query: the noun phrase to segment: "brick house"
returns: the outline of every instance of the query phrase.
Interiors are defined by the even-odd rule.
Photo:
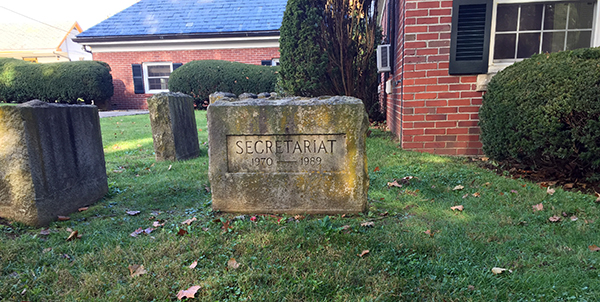
[[[511,64],[534,54],[600,46],[600,23],[597,19],[600,13],[598,0],[539,0],[380,0],[380,18],[389,52],[388,71],[382,73],[382,98],[385,102],[388,126],[399,139],[403,149],[447,155],[482,155],[482,144],[479,139],[478,114],[487,83],[496,73]]]
[[[155,0],[141,0],[135,4],[78,35],[75,41],[91,49],[94,60],[107,62],[110,66],[113,78],[114,94],[108,104],[98,105],[107,109],[147,109],[146,99],[153,94],[168,90],[168,77],[172,71],[183,64],[193,60],[225,60],[253,64],[276,65],[279,57],[279,32],[287,0],[171,0],[167,1]]]

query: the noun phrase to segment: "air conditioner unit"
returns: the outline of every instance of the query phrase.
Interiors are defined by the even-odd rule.
[[[390,43],[385,45],[379,45],[377,49],[377,63],[378,71],[379,73],[384,72],[390,72],[391,70],[391,47]]]

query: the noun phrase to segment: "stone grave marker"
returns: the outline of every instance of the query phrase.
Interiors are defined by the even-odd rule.
[[[0,217],[35,226],[45,225],[61,216],[65,216],[81,207],[89,205],[102,198],[108,192],[108,187],[98,111],[97,106],[52,104],[35,100],[16,106],[0,106]]]
[[[147,99],[155,154],[157,161],[170,160],[170,161],[191,159],[199,156],[200,152],[197,129],[194,111],[194,102],[192,97],[181,93],[159,93]]]
[[[349,97],[328,97],[311,99],[289,98],[277,100],[255,99],[238,100],[234,102],[218,101],[208,106],[209,154],[209,175],[213,200],[212,205],[214,210],[249,213],[285,213],[292,214],[303,213],[326,214],[365,212],[367,204],[368,179],[365,140],[368,127],[368,118],[361,100]]]

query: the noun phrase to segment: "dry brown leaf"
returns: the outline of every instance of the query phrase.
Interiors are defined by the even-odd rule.
[[[561,219],[561,217],[556,215],[553,216],[548,218],[549,221],[552,222],[559,222]]]
[[[454,210],[462,211],[464,210],[464,206],[462,205],[459,205],[451,207],[451,210],[455,211]]]
[[[300,215],[296,215],[295,214],[294,219],[299,220],[301,220],[305,218],[304,216]]]
[[[475,290],[475,286],[471,285],[468,285],[468,289],[472,291]]]
[[[70,220],[70,217],[66,216],[58,216],[58,220],[61,221],[65,221]]]
[[[542,211],[543,209],[543,203],[538,203],[540,204],[532,205],[533,211],[534,212],[538,211]]]
[[[161,227],[165,225],[165,223],[162,223],[162,224],[158,221],[154,221],[153,223],[153,227]]]
[[[185,290],[181,290],[177,295],[178,300],[180,300],[184,298],[194,298],[194,297],[197,292],[201,287],[202,286],[193,286]]]
[[[135,237],[137,237],[137,235],[141,234],[145,231],[142,228],[138,228],[138,229],[131,233],[130,236]]]
[[[460,190],[464,189],[464,186],[460,185],[458,185],[454,187],[453,190]]]
[[[429,230],[427,230],[423,232],[431,237],[435,236],[434,235],[433,231],[432,233],[431,230],[427,229]]]
[[[368,250],[364,250],[359,254],[357,254],[357,256],[362,257],[368,254],[369,253],[371,252]]]
[[[573,221],[577,221],[578,219],[579,218],[574,215],[570,217],[570,220]]]
[[[74,231],[69,227],[65,229],[67,230],[66,231],[70,233]]]
[[[553,189],[549,187],[547,187],[547,191],[546,189],[547,194],[552,195],[555,193],[555,189]]]
[[[377,172],[381,170],[380,169],[379,167],[376,167],[373,172]]]
[[[387,210],[386,212],[378,214],[380,215],[378,216],[384,217],[388,215],[389,214]]]
[[[230,221],[226,221],[221,223],[223,224],[221,228],[223,231],[223,233],[226,233],[231,229],[233,228],[230,226]]]
[[[478,192],[474,193],[471,195],[474,197],[479,197],[482,195]]]
[[[361,223],[361,226],[366,227],[374,227],[374,222],[370,221],[365,222]]]
[[[127,214],[131,216],[134,216],[139,214],[141,212],[139,211],[126,211]]]
[[[149,234],[156,229],[153,228],[147,228],[143,231],[147,234]]]
[[[198,262],[199,261],[195,261],[188,267],[191,269],[193,269],[197,266]]]
[[[180,229],[177,234],[177,235],[182,236],[188,233],[186,230],[182,229]]]
[[[197,221],[197,219],[198,218],[194,217],[190,219],[188,219],[186,220],[181,223],[182,224],[191,225],[192,222]]]
[[[465,193],[462,197],[463,199],[468,197],[469,196],[468,192],[466,195]]]
[[[128,267],[130,271],[130,276],[132,277],[136,277],[147,273],[147,271],[145,270],[143,265],[139,265],[135,264],[133,265],[129,265]]]
[[[402,188],[402,185],[397,182],[397,180],[392,181],[394,182],[388,182],[387,185],[389,187],[395,187]]]
[[[72,240],[81,238],[82,236],[78,234],[78,231],[74,230],[76,231],[71,232],[71,233],[66,240],[67,241],[72,241]]]
[[[228,260],[227,264],[228,268],[235,269],[239,268],[240,264],[233,258],[229,259],[231,260]]]
[[[45,253],[50,252],[52,249],[52,247],[48,247],[50,248],[46,248],[41,252]]]
[[[50,230],[48,229],[43,229],[40,231],[40,235],[48,235],[50,234]]]
[[[77,210],[80,212],[85,211],[89,209],[89,207],[82,207]]]
[[[572,189],[574,187],[574,183],[568,183],[564,185],[563,188],[566,189]]]
[[[589,250],[593,252],[595,252],[600,251],[600,247],[599,247],[595,245],[591,245],[587,247],[589,248]]]

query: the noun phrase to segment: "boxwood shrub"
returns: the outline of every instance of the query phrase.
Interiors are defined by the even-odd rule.
[[[484,153],[494,159],[518,162],[528,167],[551,169],[560,174],[572,177],[598,177],[600,170],[600,48],[592,48],[548,54],[540,54],[514,64],[500,72],[490,80],[479,114],[482,140]]]
[[[238,95],[245,92],[253,93],[270,92],[274,91],[277,80],[278,67],[253,65],[235,62],[216,60],[202,60],[188,62],[174,71],[170,76],[169,81],[169,90],[173,92],[181,92],[192,96],[199,107],[207,101],[210,94],[219,91],[226,92],[230,92]]]
[[[109,65],[103,62],[89,61],[65,62],[45,64],[32,63],[10,58],[1,58],[0,63],[0,102],[11,103],[21,103],[36,99],[48,102],[73,103],[84,102],[89,104],[93,101],[97,102],[103,102],[113,96],[113,85]]]

